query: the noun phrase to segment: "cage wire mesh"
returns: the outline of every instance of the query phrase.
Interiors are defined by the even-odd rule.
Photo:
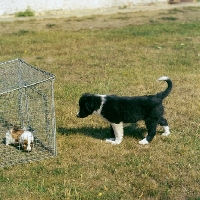
[[[28,64],[21,59],[17,59],[0,63],[0,135],[0,168],[16,164],[36,161],[56,156],[57,152],[56,145],[56,130],[55,121],[54,98],[54,84],[55,76],[52,74],[36,68]],[[23,129],[28,127],[32,132],[34,137],[34,146],[31,152],[24,152],[19,145],[10,145],[6,146],[5,139],[6,132],[12,128],[14,125]]]

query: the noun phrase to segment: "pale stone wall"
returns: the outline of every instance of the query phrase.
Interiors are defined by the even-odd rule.
[[[87,10],[106,8],[117,7],[127,6],[131,6],[139,4],[157,3],[164,2],[168,2],[165,0],[0,0],[0,16],[3,15],[15,14],[17,12],[25,11],[28,7],[32,10],[37,13],[58,10],[70,11]]]

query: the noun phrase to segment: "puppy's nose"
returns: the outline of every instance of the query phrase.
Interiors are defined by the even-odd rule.
[[[30,150],[31,152],[31,148],[30,144],[26,144],[25,146],[24,144],[24,150],[29,152]]]
[[[27,147],[27,151],[30,152],[31,151],[31,147]]]

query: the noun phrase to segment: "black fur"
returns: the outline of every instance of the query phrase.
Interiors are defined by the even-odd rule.
[[[167,120],[163,117],[164,111],[164,107],[162,104],[163,99],[168,96],[172,88],[172,83],[170,79],[164,80],[169,84],[166,90],[156,94],[156,95],[141,96],[129,97],[121,97],[113,95],[104,95],[103,97],[100,95],[89,94],[87,93],[82,95],[79,101],[79,105],[80,109],[77,117],[83,118],[94,113],[94,111],[98,111],[102,105],[101,111],[99,114],[104,118],[111,123],[118,124],[121,122],[126,123],[134,123],[140,120],[144,120],[148,131],[148,134],[146,139],[149,143],[152,140],[156,133],[156,128],[158,124],[162,126],[168,126]],[[102,99],[104,99],[103,106],[102,103]],[[113,133],[113,130],[110,131]]]

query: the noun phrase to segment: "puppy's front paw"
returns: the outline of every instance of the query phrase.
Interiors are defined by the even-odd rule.
[[[117,140],[114,138],[110,138],[105,140],[107,141],[105,142],[110,143],[114,145],[120,144],[122,141],[123,140]]]
[[[114,140],[116,141],[111,141],[111,144],[116,145],[121,143],[121,140]]]
[[[108,138],[110,139],[106,139],[107,144],[108,143],[113,143],[111,142],[115,141],[115,138]]]
[[[146,139],[145,137],[143,140],[139,141],[139,145],[140,144],[144,145],[149,143]]]

